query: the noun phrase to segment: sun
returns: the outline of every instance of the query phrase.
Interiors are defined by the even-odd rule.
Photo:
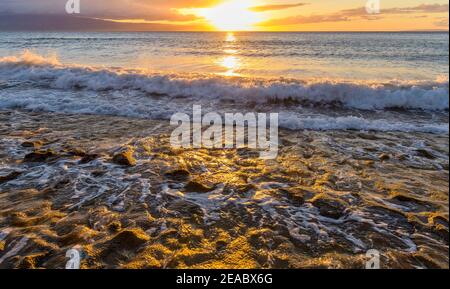
[[[250,1],[236,0],[232,0],[211,8],[195,9],[194,13],[199,16],[204,18],[217,29],[223,31],[241,31],[252,30],[254,25],[262,20],[261,16],[257,13],[250,10],[251,5]]]

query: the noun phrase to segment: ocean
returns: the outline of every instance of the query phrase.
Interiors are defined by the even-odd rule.
[[[190,112],[193,104],[202,105],[206,111],[271,111],[280,113],[280,126],[288,129],[329,130],[363,130],[448,133],[448,94],[449,33],[223,33],[151,32],[121,33],[12,33],[0,32],[0,108],[18,108],[35,111],[125,116],[153,119],[167,119],[176,112]]]
[[[231,268],[367,268],[367,256],[380,256],[380,268],[448,268],[449,204],[449,91],[448,87],[449,33],[48,33],[0,33],[0,40],[0,268],[65,268],[69,252],[80,251],[80,266],[87,269],[114,268]],[[250,148],[178,148],[169,138],[175,128],[168,121],[174,113],[190,113],[199,104],[203,112],[280,113],[276,159],[261,159],[259,151]]]

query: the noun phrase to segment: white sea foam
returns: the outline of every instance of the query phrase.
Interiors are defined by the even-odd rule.
[[[0,109],[18,109],[65,113],[111,115],[145,118],[168,119],[173,113],[190,111],[193,104],[203,103],[206,110],[226,111],[229,107],[250,110],[254,109],[253,104],[257,103],[258,107],[281,112],[279,120],[281,127],[290,129],[327,130],[358,130],[420,132],[443,134],[448,134],[450,128],[441,116],[439,120],[418,121],[413,118],[405,117],[401,119],[378,112],[369,117],[360,113],[328,114],[326,107],[332,112],[333,105],[346,107],[352,109],[363,109],[381,111],[391,108],[401,108],[406,112],[411,109],[429,113],[440,112],[448,113],[448,78],[442,78],[433,83],[420,83],[376,84],[322,81],[304,82],[297,80],[268,80],[198,75],[155,75],[135,70],[103,69],[74,65],[62,65],[56,57],[43,57],[26,51],[21,56],[0,58]],[[304,113],[301,106],[317,107],[321,112],[312,114]],[[280,107],[287,98],[297,101],[285,107]],[[157,93],[160,97],[149,97]],[[230,99],[236,103],[230,104]]]
[[[51,90],[31,90],[16,91],[11,94],[2,94],[0,89],[0,109],[23,109],[33,111],[56,112],[62,113],[81,114],[112,115],[118,116],[168,120],[174,112],[188,112],[192,107],[190,103],[182,104],[169,101],[155,100],[144,96],[128,98],[123,96],[113,97],[103,97],[91,92],[82,93],[76,92],[59,92]],[[440,134],[448,134],[450,124],[436,121],[420,122],[413,119],[400,121],[392,117],[385,119],[386,115],[384,113],[374,119],[351,115],[337,116],[328,116],[324,114],[316,114],[309,116],[296,111],[282,111],[279,116],[279,127],[294,130],[304,129],[309,130],[348,130],[417,132]],[[204,113],[209,112],[205,109]]]
[[[214,75],[164,75],[152,74],[145,71],[113,68],[98,68],[75,65],[63,65],[54,57],[47,58],[30,52],[26,52],[19,56],[0,58],[0,79],[7,81],[29,81],[52,88],[68,90],[77,89],[96,91],[106,91],[129,90],[171,97],[181,97],[197,99],[232,100],[244,103],[272,103],[284,100],[292,100],[303,105],[313,106],[334,105],[363,110],[379,110],[397,108],[409,110],[449,110],[449,100],[448,79],[439,79],[433,82],[397,82],[387,83],[355,82],[331,80],[317,80],[311,81],[280,79],[266,79],[232,78]]]
[[[423,123],[425,124],[415,123],[399,122],[390,120],[378,119],[367,119],[353,116],[331,117],[324,116],[312,117],[305,117],[293,115],[285,115],[280,118],[280,126],[286,128],[294,130],[302,129],[313,130],[352,130],[375,131],[381,131],[386,132],[390,131],[413,132],[419,132],[439,134],[449,134],[449,127],[448,123]]]

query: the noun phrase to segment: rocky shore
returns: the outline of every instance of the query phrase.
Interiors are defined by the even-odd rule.
[[[169,143],[170,126],[168,122],[108,116],[54,114],[11,110],[0,112],[0,268],[64,268],[67,261],[66,251],[74,247],[83,252],[81,268],[364,268],[368,249],[380,250],[382,268],[448,268],[448,191],[448,152],[449,142],[448,135],[420,133],[339,131],[280,131],[280,151],[277,160],[260,160],[258,152],[246,149],[231,150],[209,149],[173,149]]]

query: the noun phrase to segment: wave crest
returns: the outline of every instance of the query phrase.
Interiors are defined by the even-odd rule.
[[[425,81],[398,82],[394,81],[389,83],[355,82],[332,80],[313,80],[305,81],[280,78],[276,79],[263,79],[209,75],[188,74],[182,75],[172,74],[168,75],[154,74],[147,71],[134,69],[102,68],[77,65],[62,65],[55,56],[45,57],[25,51],[22,55],[0,58],[0,78],[5,80],[24,81],[31,81],[57,89],[80,89],[97,91],[120,90],[133,90],[145,93],[173,97],[177,97],[230,100],[245,103],[272,103],[285,102],[309,106],[321,106],[334,105],[348,108],[366,110],[400,109],[411,110],[448,110],[449,104],[448,78],[437,80],[433,82]]]

